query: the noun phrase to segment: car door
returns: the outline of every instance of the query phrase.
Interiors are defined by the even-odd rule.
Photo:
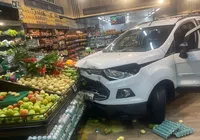
[[[175,33],[174,37],[176,42],[175,49],[174,59],[176,66],[177,80],[177,84],[179,87],[183,87],[200,86],[200,52],[199,47],[200,49],[199,42],[199,35],[198,31],[192,32],[188,37],[188,39],[186,43],[188,44],[187,51],[187,58],[182,58],[179,56],[182,49],[179,45],[184,42],[184,39],[187,32],[190,31],[196,27],[197,26],[193,23],[195,22],[189,22],[185,24],[180,26]]]

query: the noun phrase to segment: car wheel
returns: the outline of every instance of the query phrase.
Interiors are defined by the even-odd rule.
[[[166,89],[162,86],[158,86],[160,87],[156,87],[153,91],[151,95],[150,102],[149,106],[150,114],[151,123],[155,124],[159,124],[163,122],[165,119],[166,103]]]

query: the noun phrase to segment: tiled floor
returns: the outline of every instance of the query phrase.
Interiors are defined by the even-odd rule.
[[[88,122],[85,127],[84,126],[81,132],[80,131],[81,136],[80,140],[115,140],[119,137],[121,136],[125,137],[125,140],[164,140],[150,131],[152,130],[148,128],[148,122],[142,121],[138,121],[134,123],[130,122],[127,124],[123,124],[122,122],[118,121],[109,121],[109,123],[104,123],[100,122],[92,123]],[[184,124],[187,126],[194,128],[194,132],[192,135],[179,139],[182,140],[200,140],[200,93],[187,93],[183,95],[182,95],[172,102],[167,106],[167,115],[166,119],[176,122],[180,120],[183,120]],[[102,131],[106,128],[110,128],[114,131],[112,133],[108,135],[104,135]],[[146,134],[141,134],[140,131],[142,129],[146,130]],[[178,138],[172,137],[170,137],[169,140],[174,140]],[[97,133],[95,132],[95,129],[97,129],[101,132]]]

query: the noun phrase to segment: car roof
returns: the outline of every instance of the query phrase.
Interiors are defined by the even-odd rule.
[[[172,25],[174,25],[179,21],[185,21],[191,19],[196,19],[196,18],[200,19],[200,15],[185,15],[187,16],[181,15],[177,15],[179,16],[173,16],[160,19],[148,22],[142,23],[134,27],[133,29],[138,28],[152,27],[155,26]]]

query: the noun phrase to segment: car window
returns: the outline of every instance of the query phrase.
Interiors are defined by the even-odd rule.
[[[187,32],[196,27],[194,23],[192,22],[188,22],[188,23],[181,25],[176,31],[174,35],[174,40],[172,44],[172,46],[176,47],[175,48],[175,52],[178,53],[181,51],[181,47],[180,49],[179,45],[184,42],[184,39]],[[187,43],[188,43],[189,49],[188,47],[188,51],[191,50],[196,49],[198,46],[198,37],[196,32],[192,34],[191,34]]]
[[[133,29],[128,31],[108,46],[108,47],[103,50],[104,53],[113,52],[144,52],[156,49],[160,47],[166,40],[174,27],[174,25],[168,25],[164,26],[160,26],[141,28]]]

